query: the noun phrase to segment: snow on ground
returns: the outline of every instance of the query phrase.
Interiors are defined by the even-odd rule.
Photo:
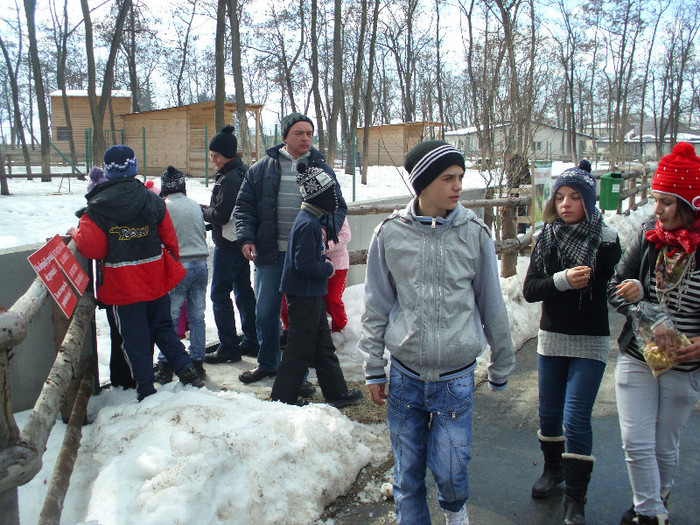
[[[254,367],[254,360],[247,358],[234,366],[208,366],[207,390],[196,390],[175,382],[159,387],[158,393],[137,404],[134,392],[109,388],[91,399],[89,410],[90,425],[83,427],[83,439],[63,511],[62,524],[147,524],[232,523],[286,524],[315,523],[325,506],[349,488],[364,465],[383,462],[390,454],[386,425],[366,425],[352,421],[330,406],[315,404],[300,408],[260,400],[255,394],[268,394],[273,381],[268,379],[249,387],[237,381],[238,371]],[[77,224],[73,212],[84,205],[85,181],[71,180],[71,193],[55,179],[49,183],[11,179],[9,185],[13,195],[0,197],[0,249],[43,241]],[[516,276],[500,280],[516,348],[537,333],[540,306],[523,301],[521,290],[529,259],[520,257]],[[349,287],[343,294],[350,323],[335,340],[341,365],[348,380],[363,380],[361,361],[356,351],[364,293],[362,284]],[[59,419],[50,437],[41,473],[18,490],[22,523],[36,523],[66,426]],[[397,168],[371,167],[368,186],[356,185],[356,200],[409,194]],[[624,247],[652,209],[648,207],[627,217],[606,213],[606,221],[618,230]],[[101,379],[108,379],[109,332],[103,312],[98,311],[97,324]],[[382,499],[381,485],[392,477],[389,472],[380,479],[371,480],[358,496],[363,502]],[[210,189],[197,180],[188,180],[188,195],[201,203],[208,203]],[[206,312],[208,342],[217,339],[210,303]],[[352,178],[342,173],[339,178],[348,202],[352,200]],[[484,179],[470,172],[464,187],[482,187]],[[27,421],[28,410],[14,415],[21,429]],[[478,372],[483,373],[487,355],[479,359]],[[570,165],[554,163],[554,175]]]

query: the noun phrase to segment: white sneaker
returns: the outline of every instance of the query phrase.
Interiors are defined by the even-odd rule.
[[[466,503],[459,511],[455,512],[444,510],[445,517],[446,521],[446,525],[469,525],[469,520],[467,514]]]

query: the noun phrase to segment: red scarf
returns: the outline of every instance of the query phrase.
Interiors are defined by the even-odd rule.
[[[654,243],[656,248],[660,250],[663,245],[676,246],[681,246],[688,255],[694,253],[700,241],[700,219],[696,219],[690,229],[684,228],[679,228],[672,230],[664,230],[657,219],[654,229],[646,232],[645,237],[649,242]]]

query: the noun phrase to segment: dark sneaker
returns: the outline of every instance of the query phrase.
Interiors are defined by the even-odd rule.
[[[306,380],[304,381],[299,392],[299,396],[303,398],[309,398],[313,396],[316,392],[316,388],[313,384]]]
[[[173,379],[173,373],[172,369],[167,361],[158,361],[158,362],[154,376],[155,381],[163,385],[170,383]]]
[[[204,362],[211,364],[216,364],[220,363],[231,362],[231,363],[241,361],[241,356],[240,352],[236,351],[228,350],[222,350],[220,346],[217,351],[213,353],[207,354],[204,357]]]
[[[362,398],[362,392],[358,389],[349,390],[349,391],[338,399],[331,400],[327,399],[326,402],[331,405],[339,409],[351,405],[358,403]]]
[[[191,385],[197,388],[201,388],[205,387],[205,384],[201,378],[200,378],[195,369],[194,366],[190,366],[178,375],[181,382],[186,385]]]
[[[256,382],[267,377],[272,377],[276,376],[276,372],[267,371],[258,367],[254,369],[244,372],[239,375],[239,380],[244,383],[248,384],[251,383]]]
[[[257,348],[253,348],[242,345],[239,346],[241,355],[246,356],[253,357],[257,357],[259,352]]]
[[[206,371],[203,366],[203,361],[193,361],[193,363],[195,370],[200,378],[200,379],[204,380],[206,376]]]

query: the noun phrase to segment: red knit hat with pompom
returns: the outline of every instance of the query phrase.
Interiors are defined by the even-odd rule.
[[[671,153],[665,156],[660,160],[652,182],[652,191],[673,195],[684,200],[695,210],[700,210],[700,159],[695,152],[693,145],[685,142],[679,142],[674,147]]]

